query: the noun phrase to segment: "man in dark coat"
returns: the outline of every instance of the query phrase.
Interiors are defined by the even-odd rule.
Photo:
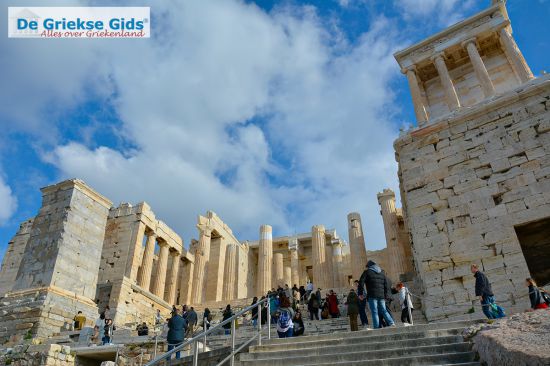
[[[366,286],[367,298],[371,312],[371,315],[373,319],[373,328],[380,328],[379,308],[381,313],[388,326],[396,326],[392,318],[386,308],[385,299],[388,292],[387,286],[388,282],[386,277],[379,266],[373,261],[369,260],[367,264],[366,269],[361,276],[359,283],[361,287]]]
[[[180,309],[176,309],[176,314],[171,317],[168,321],[168,327],[169,329],[167,335],[168,351],[169,351],[183,343],[187,327],[187,322],[180,314]],[[180,353],[178,350],[176,353],[176,359],[180,359]]]
[[[358,297],[359,301],[359,307],[358,311],[362,326],[368,326],[368,318],[366,310],[367,306],[367,299],[366,292],[364,286],[360,286],[359,281],[355,279],[354,283],[357,288],[356,293]]]
[[[499,318],[504,316],[504,311],[500,307],[495,304],[494,294],[490,283],[487,277],[484,273],[480,271],[477,264],[471,264],[471,272],[473,273],[476,280],[475,287],[475,295],[479,297],[482,306],[482,310],[488,319],[494,319]],[[491,310],[493,303],[498,310],[498,314],[493,313]]]

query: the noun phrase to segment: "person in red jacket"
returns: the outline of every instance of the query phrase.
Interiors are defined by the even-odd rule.
[[[332,318],[338,318],[339,316],[338,300],[333,290],[331,290],[329,295],[327,299],[329,307],[329,312]]]

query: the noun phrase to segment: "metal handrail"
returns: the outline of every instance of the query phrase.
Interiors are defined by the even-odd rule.
[[[169,351],[155,358],[151,361],[145,364],[145,366],[153,366],[167,359],[170,359],[172,355],[183,350],[187,346],[193,344],[193,358],[192,362],[193,366],[198,366],[198,357],[199,351],[198,342],[204,340],[204,345],[203,350],[206,351],[206,339],[207,335],[213,333],[221,328],[225,325],[231,323],[231,354],[221,361],[218,365],[221,365],[230,359],[233,366],[235,353],[236,354],[247,345],[257,338],[258,338],[258,345],[261,345],[262,336],[261,335],[261,312],[263,304],[267,304],[267,315],[268,339],[271,339],[270,324],[270,307],[269,297],[268,297],[253,304],[235,314],[231,317],[200,333],[191,338]],[[238,348],[236,350],[235,337],[236,329],[235,322],[240,316],[256,307],[258,308],[257,334]]]

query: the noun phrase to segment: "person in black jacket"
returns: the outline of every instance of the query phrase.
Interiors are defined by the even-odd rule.
[[[548,306],[536,284],[536,282],[531,278],[527,278],[526,281],[526,286],[528,286],[530,302],[531,304],[531,310],[543,309],[547,309],[549,307]]]
[[[477,264],[471,264],[471,272],[473,273],[476,280],[475,287],[475,296],[479,296],[482,307],[482,310],[488,319],[495,319],[504,316],[504,313],[500,307],[496,306],[494,296],[491,285],[487,277],[484,273],[480,271]],[[498,314],[492,311],[493,304],[495,304],[495,307],[499,310]]]
[[[366,292],[364,286],[360,286],[359,281],[355,279],[354,283],[357,289],[357,295],[359,299],[359,316],[361,321],[361,325],[364,326],[368,326],[368,318],[366,310],[367,304],[367,299]]]
[[[223,317],[222,322],[230,318],[234,315],[231,308],[230,304],[229,303],[226,307],[226,308],[223,313]],[[224,330],[225,328],[225,333],[226,335],[231,333],[231,329],[232,325],[231,322],[229,322],[223,325]]]
[[[366,286],[367,298],[373,320],[373,328],[380,328],[379,308],[385,322],[389,326],[395,326],[395,323],[387,310],[385,300],[390,289],[387,289],[388,281],[381,269],[376,263],[371,260],[369,260],[367,264],[367,268],[363,273],[359,281],[359,286]]]
[[[251,312],[252,316],[251,320],[254,327],[255,329],[257,325],[258,315],[258,307],[256,306],[252,308]],[[258,298],[254,296],[251,306],[257,304],[258,300]]]
[[[168,351],[169,351],[178,346],[183,342],[187,327],[187,322],[180,314],[180,310],[176,308],[176,313],[168,321],[168,331],[167,335]],[[180,353],[178,350],[176,353],[176,359],[180,359]]]

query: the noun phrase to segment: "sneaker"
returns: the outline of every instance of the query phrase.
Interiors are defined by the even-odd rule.
[[[412,324],[405,322],[404,324],[403,322],[403,326],[408,327],[408,326],[412,326]]]

